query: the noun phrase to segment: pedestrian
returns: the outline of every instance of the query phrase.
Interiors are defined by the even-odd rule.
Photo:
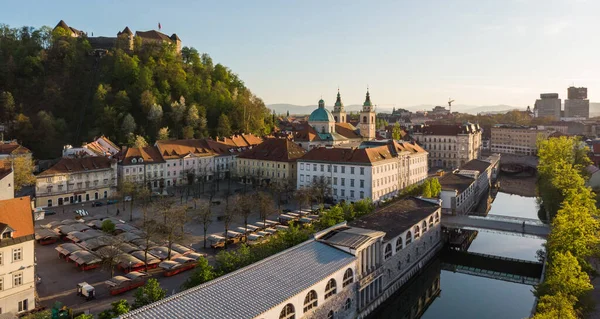
[[[118,208],[116,213],[117,217],[120,213],[120,211]]]
[[[522,225],[523,233],[525,230],[525,221],[523,221]]]

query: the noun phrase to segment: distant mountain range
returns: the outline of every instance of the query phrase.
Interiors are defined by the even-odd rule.
[[[507,105],[502,105],[478,106],[457,104],[452,106],[452,111],[471,114],[477,114],[482,112],[489,113],[501,113],[513,110],[519,110],[524,111],[527,107],[519,107]],[[285,114],[289,111],[290,114],[303,115],[309,114],[318,107],[315,105],[309,105],[305,106],[281,103],[282,104],[273,104],[267,105],[268,108],[274,111],[278,114]],[[404,107],[402,108],[412,111],[420,111],[425,110],[430,111],[435,105],[422,104],[414,106]],[[600,116],[600,102],[590,102],[590,117],[596,116]],[[362,105],[353,104],[351,105],[345,105],[346,112],[356,112],[361,110]],[[390,107],[376,107],[376,112],[391,113],[393,109]],[[333,106],[326,106],[332,111]]]

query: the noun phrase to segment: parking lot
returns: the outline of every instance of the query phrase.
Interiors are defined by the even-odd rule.
[[[106,269],[100,268],[84,271],[76,267],[74,263],[60,259],[55,247],[63,243],[60,239],[57,243],[45,246],[36,244],[36,272],[42,278],[37,287],[37,291],[40,305],[50,308],[57,300],[77,312],[82,311],[97,313],[109,307],[112,302],[123,299],[133,302],[134,290],[115,296],[111,296],[105,281],[111,278],[110,272]],[[129,203],[119,203],[114,205],[95,207],[91,207],[91,202],[83,205],[74,205],[50,208],[57,213],[36,222],[36,229],[52,221],[58,221],[75,218],[74,209],[84,209],[89,213],[90,217],[107,215],[117,217],[129,223]],[[201,224],[191,222],[185,225],[186,237],[180,243],[197,251],[208,254],[209,263],[214,264],[214,257],[218,251],[211,248],[203,249],[203,228]],[[167,295],[179,292],[181,286],[194,271],[183,272],[172,277],[163,277],[161,268],[148,271],[152,276],[158,279],[162,287],[167,290]],[[224,229],[223,222],[217,220],[217,216],[221,215],[225,204],[213,206],[213,222],[209,227],[208,234],[223,233]],[[96,299],[89,301],[76,294],[77,283],[85,281],[96,288]],[[139,208],[134,207],[133,214],[134,220],[130,224],[135,226],[141,215]],[[233,222],[229,229],[234,229],[244,224],[239,218]],[[250,224],[259,221],[259,216],[252,216],[249,220]],[[269,219],[277,219],[278,214],[273,214]],[[115,268],[115,275],[122,275],[120,271]],[[287,204],[286,208],[298,208]],[[120,215],[116,216],[117,208],[119,209]]]

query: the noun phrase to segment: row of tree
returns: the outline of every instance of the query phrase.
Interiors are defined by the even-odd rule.
[[[401,196],[421,196],[427,198],[434,198],[438,197],[440,193],[442,188],[438,178],[434,177],[434,178],[427,179],[422,183],[418,184],[414,184],[407,187],[402,191]]]
[[[535,319],[558,318],[576,318],[582,316],[593,307],[589,293],[593,288],[590,282],[590,275],[595,273],[588,259],[598,256],[598,250],[600,225],[598,221],[598,210],[596,206],[595,195],[590,188],[585,186],[587,177],[583,170],[589,163],[586,149],[577,138],[561,137],[538,141],[539,164],[538,169],[539,176],[538,187],[542,205],[551,219],[551,231],[546,245],[547,267],[545,281],[536,287],[535,292],[539,300]]]
[[[214,64],[209,54],[201,54],[194,48],[184,47],[179,54],[171,45],[142,45],[138,41],[132,51],[113,48],[101,57],[90,54],[92,48],[86,37],[71,37],[70,32],[60,27],[53,30],[46,26],[38,29],[29,27],[15,28],[0,24],[0,122],[7,125],[8,131],[5,137],[16,138],[33,151],[38,159],[59,157],[63,145],[89,141],[95,136],[104,135],[121,144],[131,144],[141,137],[150,143],[157,139],[228,136],[235,132],[269,133],[272,127],[272,117],[262,100],[254,95],[237,75],[221,64]]]

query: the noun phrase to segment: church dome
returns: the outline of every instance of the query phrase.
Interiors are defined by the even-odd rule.
[[[335,120],[331,112],[324,107],[324,101],[321,99],[319,102],[319,107],[311,113],[309,118],[309,122],[335,122]]]

